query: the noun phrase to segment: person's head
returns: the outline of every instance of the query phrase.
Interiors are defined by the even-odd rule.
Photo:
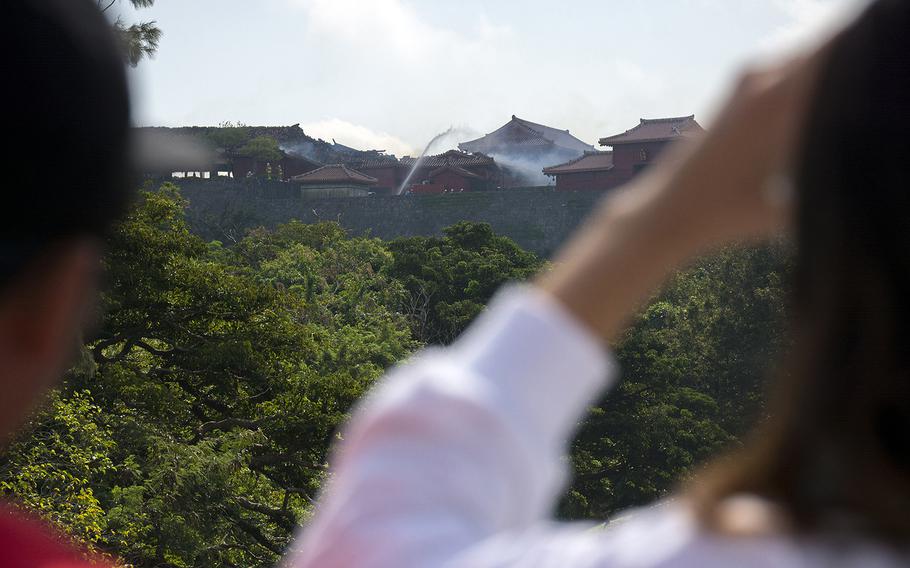
[[[910,543],[910,263],[910,180],[907,167],[910,142],[910,3],[899,0],[880,0],[831,45],[815,88],[796,157],[797,221],[797,257],[791,313],[792,345],[768,408],[769,416],[740,455],[711,467],[701,488],[703,512],[713,515],[726,497],[751,492],[780,503],[797,529],[812,530],[845,529]]]
[[[94,276],[101,237],[128,201],[129,110],[125,71],[111,28],[92,0],[19,0],[5,5],[0,34],[6,115],[8,145],[0,155],[4,188],[0,216],[0,444],[7,438],[38,397],[57,379],[75,348],[79,329],[94,295]]]

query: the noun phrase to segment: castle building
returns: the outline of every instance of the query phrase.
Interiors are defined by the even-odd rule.
[[[303,174],[292,177],[290,181],[300,186],[302,197],[363,197],[369,195],[373,187],[380,181],[376,178],[349,168],[342,164],[332,164],[323,166]]]
[[[622,133],[600,139],[600,145],[612,149],[604,152],[586,152],[583,156],[555,166],[544,168],[543,173],[555,178],[557,191],[606,190],[625,184],[649,166],[669,144],[675,141],[699,135],[704,130],[697,122],[694,115],[689,116],[652,119],[641,119],[638,125]]]
[[[377,179],[376,186],[371,189],[378,195],[392,195],[396,194],[410,169],[408,165],[404,164],[393,156],[379,154],[379,155],[356,159],[351,159],[344,162],[345,166]]]
[[[481,191],[501,187],[502,174],[495,160],[491,157],[480,153],[470,154],[457,150],[450,150],[442,154],[431,156],[426,156],[422,159],[407,157],[402,158],[401,162],[405,167],[405,176],[414,169],[406,189],[414,193],[439,193],[469,191]]]
[[[284,154],[280,160],[272,162],[244,156],[234,156],[230,158],[230,167],[231,175],[235,178],[241,178],[255,176],[265,176],[284,181],[319,168],[321,164],[299,155],[289,155]]]
[[[587,151],[593,150],[594,147],[571,135],[568,130],[563,130],[528,121],[512,115],[511,120],[500,128],[480,138],[459,144],[459,150],[470,153],[480,153],[496,156],[512,156],[524,159],[533,160],[540,156],[547,156],[553,161],[572,159]]]
[[[597,189],[607,189],[615,186],[613,151],[590,151],[575,159],[559,165],[543,169],[543,174],[556,178],[556,187],[558,191],[575,191]]]

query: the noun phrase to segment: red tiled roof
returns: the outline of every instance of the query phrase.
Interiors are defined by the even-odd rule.
[[[461,150],[472,152],[494,152],[499,149],[509,146],[555,146],[580,152],[594,150],[592,146],[571,135],[568,130],[561,130],[544,125],[521,119],[513,115],[510,121],[495,131],[477,139],[459,144]]]
[[[609,146],[626,143],[670,140],[688,137],[703,132],[703,128],[696,122],[694,114],[689,116],[652,119],[641,119],[638,125],[620,134],[603,138],[598,142],[603,146]]]
[[[461,176],[469,178],[478,178],[482,177],[475,173],[453,164],[448,163],[430,172],[427,176],[429,180],[446,171],[451,171]]]
[[[403,165],[394,156],[388,155],[375,155],[365,157],[348,159],[344,161],[344,165],[352,169],[361,170],[369,168],[399,167]]]
[[[551,175],[598,171],[607,171],[613,169],[613,151],[590,151],[585,153],[580,157],[565,163],[549,167],[543,169],[543,174]]]
[[[426,156],[421,164],[421,167],[431,167],[435,168],[450,164],[463,167],[468,166],[491,166],[495,164],[495,160],[491,157],[477,153],[471,154],[455,150],[450,150],[445,153],[433,156]],[[412,157],[406,156],[401,159],[401,163],[409,167],[413,166],[417,159]]]
[[[333,165],[326,165],[306,173],[295,176],[290,181],[305,185],[312,185],[329,184],[333,183],[363,185],[368,186],[378,183],[378,179],[372,177],[355,170],[349,168],[342,164],[335,164]]]

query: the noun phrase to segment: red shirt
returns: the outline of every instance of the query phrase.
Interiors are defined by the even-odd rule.
[[[68,542],[65,536],[56,533],[40,522],[0,504],[0,568],[106,568],[112,565],[103,561],[89,562],[86,553]]]

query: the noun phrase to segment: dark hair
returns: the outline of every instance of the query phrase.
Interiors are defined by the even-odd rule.
[[[0,43],[4,56],[0,68],[8,86],[4,90],[7,144],[0,156],[0,173],[3,177],[3,204],[0,210],[0,287],[52,242],[80,235],[102,235],[128,201],[129,116],[128,97],[124,66],[111,27],[91,0],[19,0],[4,4],[4,16],[0,23]]]
[[[859,20],[834,41],[821,70],[797,155],[797,252],[791,313],[793,347],[786,358],[769,406],[769,416],[737,459],[722,460],[708,471],[703,484],[694,489],[708,521],[724,498],[743,493],[763,496],[781,506],[796,529],[815,531],[843,528],[906,544],[910,541],[910,244],[910,188],[907,165],[910,158],[910,4],[899,0],[882,0],[869,7]]]

